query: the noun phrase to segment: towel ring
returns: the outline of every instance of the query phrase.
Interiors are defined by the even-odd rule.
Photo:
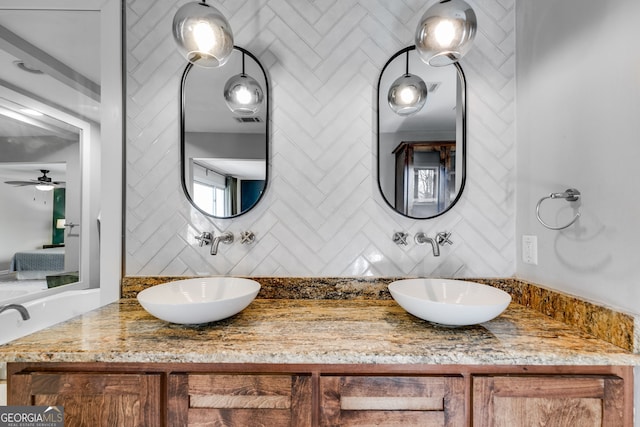
[[[569,188],[563,193],[552,193],[548,196],[541,198],[538,202],[536,206],[536,216],[539,222],[545,227],[552,230],[561,230],[567,228],[576,222],[580,216],[580,212],[576,213],[573,219],[567,224],[563,226],[552,226],[544,222],[540,216],[540,207],[543,201],[547,199],[557,199],[562,198],[569,202],[573,202],[579,200],[581,193],[577,189],[573,189]]]

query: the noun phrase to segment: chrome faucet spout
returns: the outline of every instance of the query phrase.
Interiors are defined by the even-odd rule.
[[[435,240],[431,238],[427,237],[427,241],[431,244],[432,248],[433,254],[435,257],[440,256],[440,252],[439,245],[436,240]]]
[[[430,243],[432,247],[433,254],[435,257],[440,256],[440,248],[437,240],[429,237],[424,233],[420,232],[415,235],[414,241],[419,245],[422,245],[426,243]]]
[[[23,305],[17,304],[6,304],[8,305],[0,306],[0,313],[1,313],[7,310],[12,309],[17,310],[20,314],[23,320],[25,320],[25,321],[30,319],[30,315],[28,311]]]
[[[218,236],[213,237],[212,241],[211,242],[211,247],[210,254],[213,255],[217,255],[218,247],[220,243],[229,244],[233,242],[234,241],[234,237],[232,233],[230,232],[225,232]]]

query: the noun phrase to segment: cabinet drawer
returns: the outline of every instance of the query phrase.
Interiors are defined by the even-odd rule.
[[[402,425],[407,426],[463,426],[465,421],[464,404],[464,379],[460,377],[398,377],[354,376],[321,376],[320,381],[320,424],[324,426]]]
[[[169,378],[169,425],[198,426],[311,426],[311,375],[283,375],[184,374],[171,374]]]

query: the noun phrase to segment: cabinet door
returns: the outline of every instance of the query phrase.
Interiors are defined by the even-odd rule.
[[[94,427],[98,426],[109,427],[149,427],[162,425],[161,398],[161,374],[117,374],[95,373],[56,373],[26,372],[12,375],[10,379],[9,405],[31,406],[64,406],[65,427]]]
[[[465,424],[464,393],[464,379],[460,377],[398,377],[322,376],[320,380],[320,426],[369,426],[374,425],[397,426],[418,426],[422,427],[439,426],[461,426]]]
[[[256,426],[283,426],[302,427],[311,425],[312,411],[311,397],[312,393],[311,376],[280,375],[171,374],[169,378],[168,422],[169,426],[237,426],[241,427]]]
[[[623,379],[614,376],[566,377],[559,376],[539,377],[473,377],[473,426],[512,427],[542,425],[549,427],[558,426],[578,426],[582,427],[597,426],[624,426],[624,406]]]

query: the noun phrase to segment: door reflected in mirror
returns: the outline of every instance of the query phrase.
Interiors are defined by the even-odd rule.
[[[452,207],[460,197],[464,187],[466,176],[465,146],[466,142],[465,81],[462,69],[458,63],[441,67],[432,67],[422,62],[415,50],[415,45],[401,50],[391,57],[381,72],[378,84],[377,105],[377,157],[378,185],[386,203],[397,212],[405,216],[417,219],[427,219],[441,215]],[[396,80],[407,72],[423,80],[427,88],[426,102],[418,111],[407,115],[397,114],[390,104],[389,91]]]
[[[182,184],[187,198],[201,213],[218,218],[231,218],[245,213],[255,206],[262,196],[267,184],[269,97],[266,73],[257,58],[243,48],[235,47],[231,56],[224,66],[217,68],[204,68],[188,64],[183,74],[181,90],[181,142]],[[262,93],[257,94],[255,84],[224,90],[232,78],[234,83],[254,79]],[[251,108],[241,109],[236,106],[245,98],[252,103]],[[225,99],[225,92],[235,94],[234,102]],[[237,108],[232,112],[231,105]],[[239,78],[244,74],[247,78]]]

